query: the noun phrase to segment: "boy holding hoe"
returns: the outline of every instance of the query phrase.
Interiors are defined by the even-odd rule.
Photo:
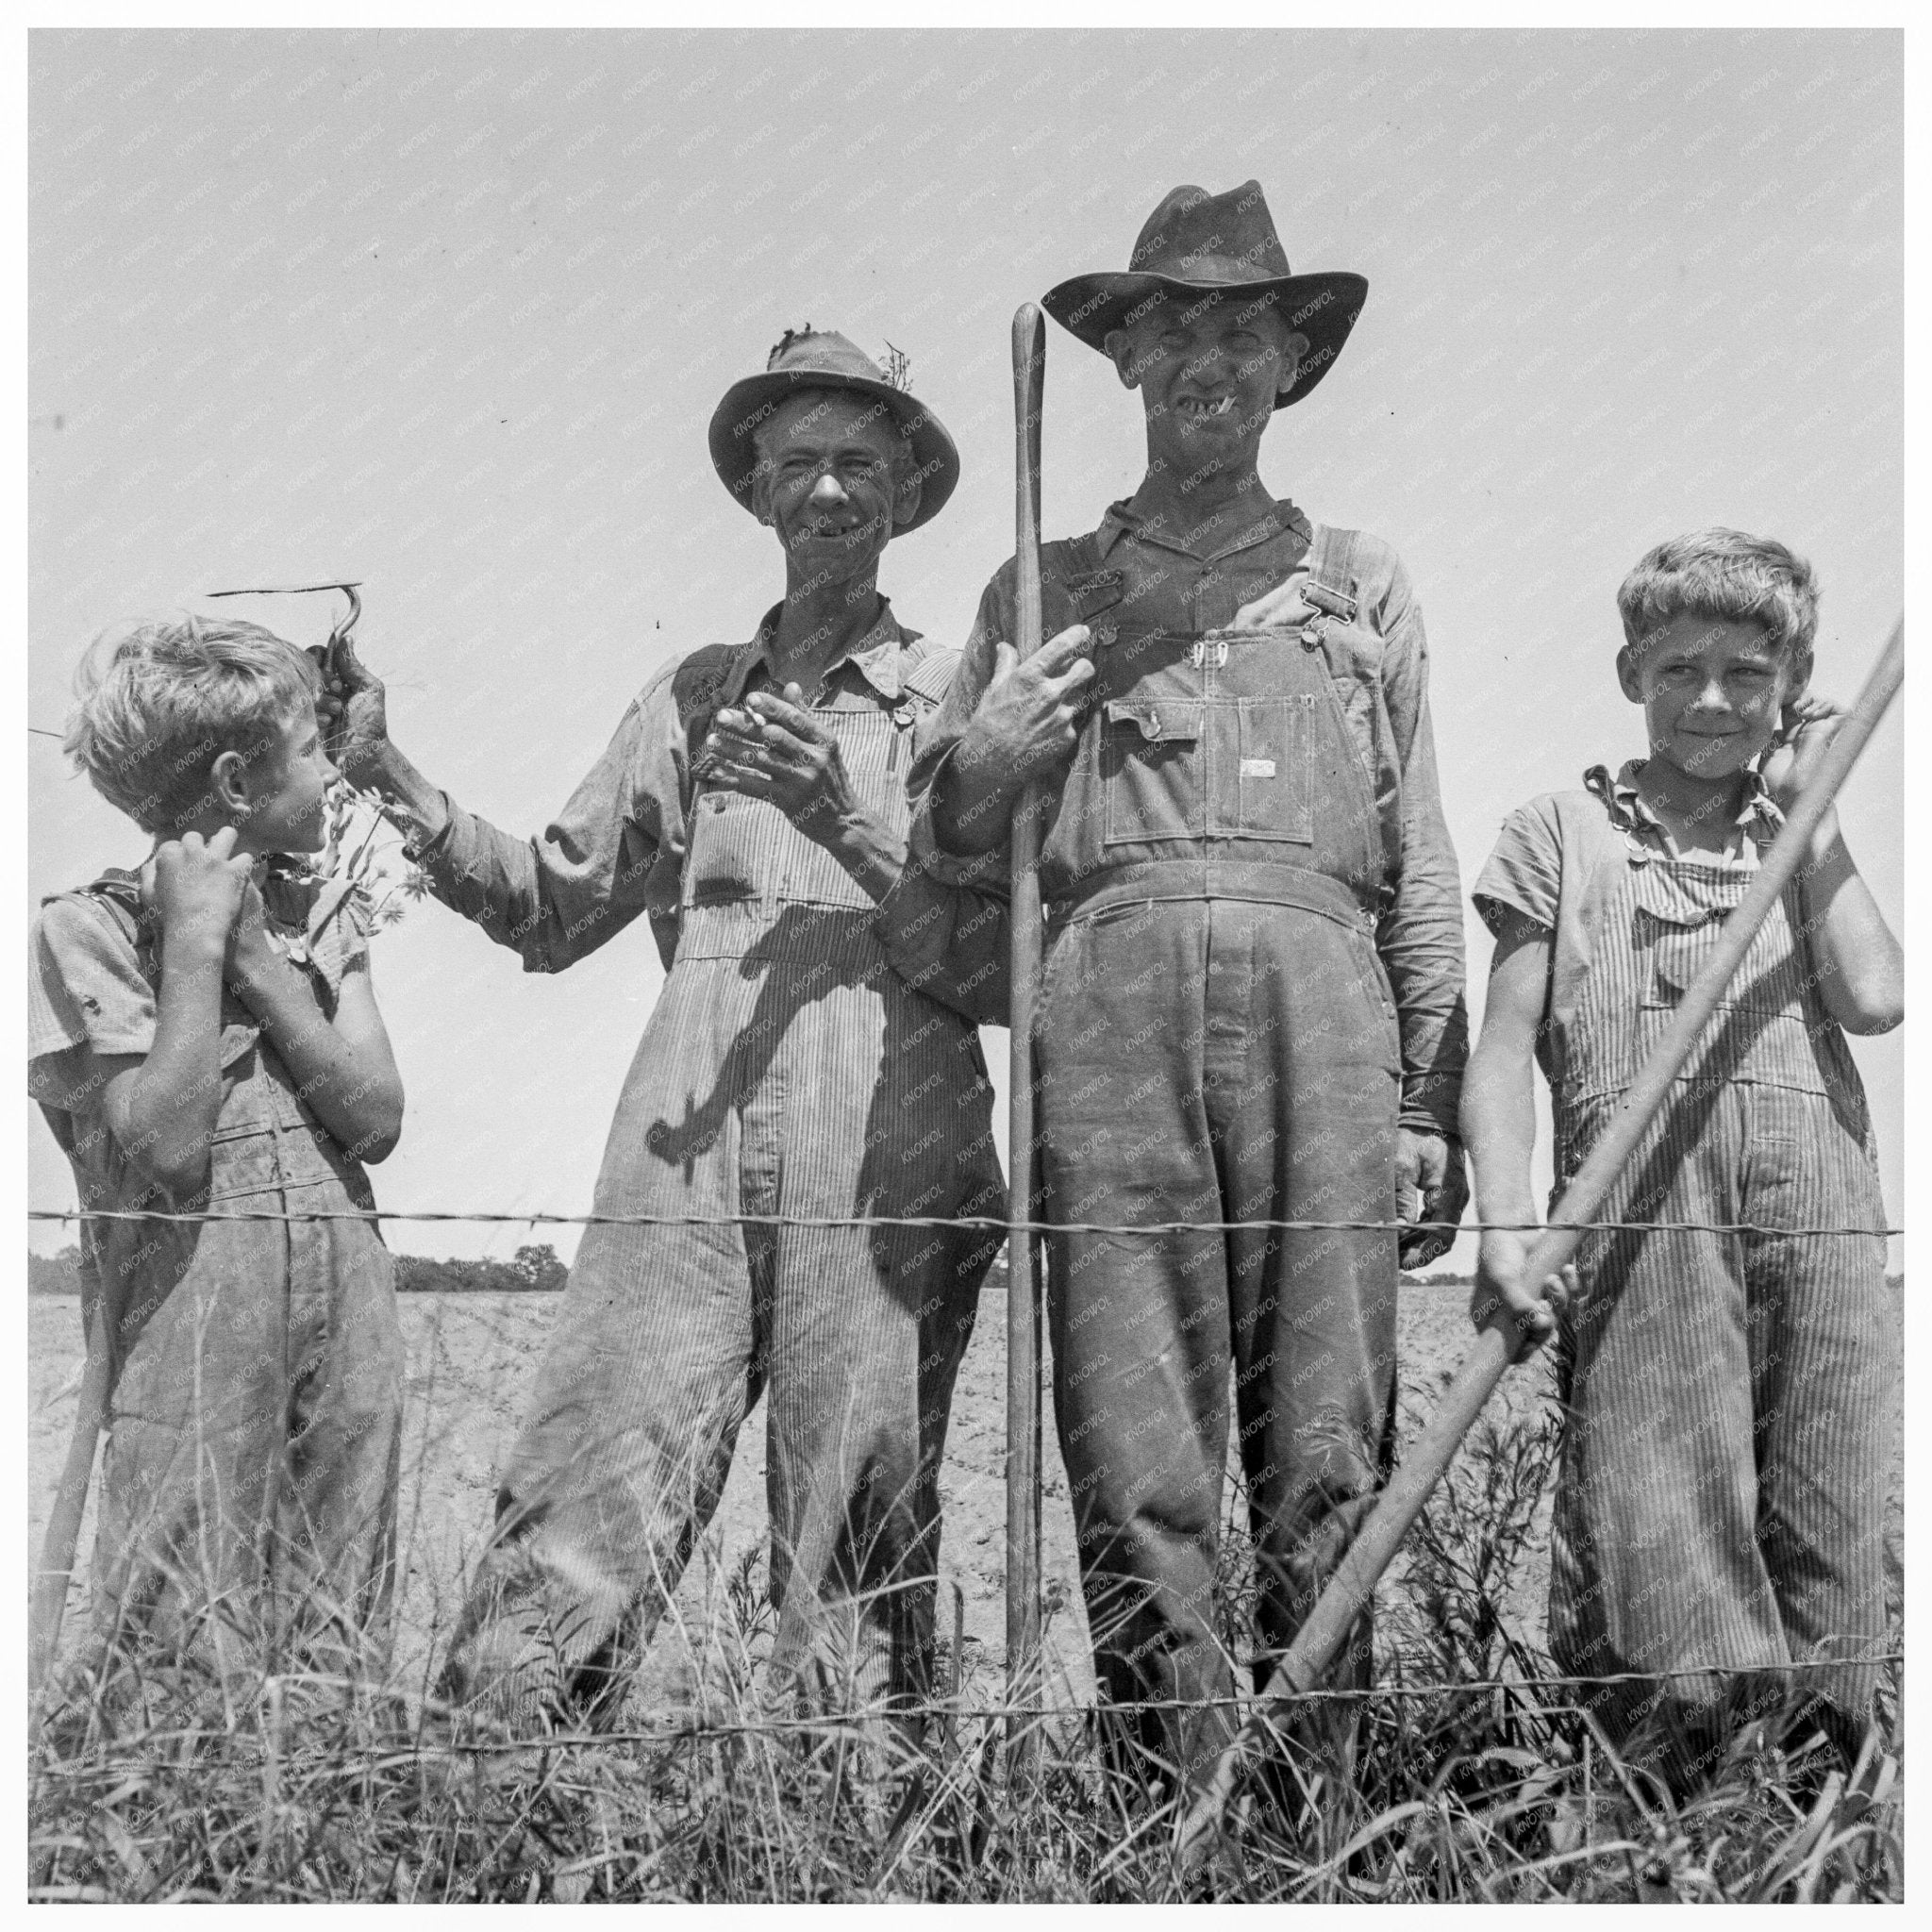
[[[1687,1788],[1713,1767],[1733,1717],[1776,1705],[1785,1665],[1829,1662],[1798,1676],[1808,1712],[1850,1761],[1871,1717],[1886,1627],[1883,1539],[1891,1388],[1879,1185],[1864,1095],[1843,1035],[1887,1032],[1903,1019],[1902,954],[1826,810],[1805,865],[1756,938],[1688,1069],[1601,1210],[1604,1221],[1639,1224],[1587,1235],[1571,1285],[1524,1281],[1524,1235],[1486,1232],[1473,1307],[1479,1324],[1502,1307],[1531,1349],[1556,1332],[1566,1431],[1553,1541],[1550,1648],[1563,1672],[1604,1679],[1588,1699],[1611,1737]],[[1839,707],[1808,694],[1818,595],[1808,566],[1773,541],[1710,528],[1657,545],[1621,586],[1620,688],[1644,710],[1650,755],[1511,812],[1474,892],[1496,941],[1485,1023],[1463,1086],[1462,1121],[1484,1223],[1532,1223],[1533,1059],[1552,1086],[1558,1191],[1606,1127],[1841,720]]]
[[[374,1207],[361,1160],[381,1160],[398,1141],[404,1095],[367,971],[367,905],[348,880],[315,881],[287,860],[325,845],[325,791],[334,774],[317,732],[318,671],[306,652],[252,624],[188,619],[101,643],[82,667],[65,748],[97,789],[156,841],[139,871],[116,870],[42,905],[30,938],[28,1086],[73,1167],[80,1208],[131,1215],[81,1221],[83,1313],[91,1352],[106,1348],[112,1390],[92,1583],[94,1623],[103,1644],[149,1643],[164,1657],[209,1646],[224,1675],[298,1603],[313,1636],[331,1619],[344,1643],[385,1619],[392,1584],[404,1356],[390,1257],[374,1224],[353,1212]],[[205,1221],[145,1218],[207,1210]]]

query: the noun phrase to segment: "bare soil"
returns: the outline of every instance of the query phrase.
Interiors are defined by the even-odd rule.
[[[405,1294],[400,1302],[410,1367],[400,1527],[407,1566],[401,1599],[400,1661],[425,1682],[459,1606],[463,1581],[491,1518],[494,1474],[512,1441],[558,1301],[548,1294]],[[941,1632],[949,1631],[955,1585],[964,1602],[965,1663],[997,1666],[1004,1656],[1005,1277],[996,1271],[983,1296],[976,1331],[960,1374],[942,1482]],[[690,1688],[693,1656],[683,1633],[708,1628],[708,1601],[764,1531],[765,1432],[762,1407],[747,1422],[722,1505],[686,1576],[676,1611],[661,1629],[639,1691],[658,1703],[680,1703]],[[29,1534],[36,1561],[75,1413],[82,1348],[76,1298],[39,1294],[29,1302]],[[1050,1697],[1079,1702],[1093,1692],[1066,1485],[1046,1395],[1042,1450],[1042,1574]],[[1405,1286],[1398,1315],[1405,1424],[1410,1430],[1452,1375],[1469,1342],[1465,1289]],[[1511,1607],[1520,1634],[1540,1648],[1545,1622],[1547,1495],[1530,1564]],[[1524,1418],[1549,1396],[1541,1371],[1515,1371],[1495,1403],[1500,1415]],[[69,1608],[70,1631],[86,1616],[85,1585],[93,1530],[92,1507],[82,1531],[80,1581]],[[1902,1436],[1892,1473],[1895,1526],[1902,1468]]]

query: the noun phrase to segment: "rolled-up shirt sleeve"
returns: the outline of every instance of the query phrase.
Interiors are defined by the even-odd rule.
[[[668,672],[632,703],[605,751],[541,836],[522,839],[505,832],[450,800],[447,827],[415,855],[438,898],[521,956],[526,972],[558,972],[596,950],[641,913],[650,914],[667,967],[675,934],[677,858],[684,846],[681,754]]]
[[[1007,904],[1002,896],[952,883],[936,875],[910,852],[899,879],[882,903],[874,925],[895,973],[910,986],[977,1024],[1008,1024],[1010,952]]]
[[[975,625],[972,644],[979,650],[980,673],[970,673],[967,654],[953,654],[953,671],[937,707],[927,711],[916,728],[907,792],[911,810],[906,861],[898,881],[882,903],[874,925],[896,972],[909,984],[977,1024],[1008,1024],[1010,946],[1004,853],[962,861],[941,852],[926,821],[933,779],[970,717],[986,682],[984,668],[992,656],[983,623]],[[961,692],[961,680],[971,678],[971,698]]]
[[[1414,1130],[1454,1137],[1469,1042],[1458,867],[1441,799],[1427,690],[1427,650],[1421,611],[1399,563],[1391,578],[1376,627],[1385,640],[1383,688],[1401,774],[1401,869],[1392,903],[1381,920],[1377,941],[1396,1002],[1403,1053],[1401,1124]]]

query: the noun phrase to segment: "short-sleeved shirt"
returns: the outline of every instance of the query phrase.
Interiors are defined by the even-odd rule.
[[[1512,913],[1551,933],[1551,966],[1546,1017],[1556,1025],[1574,1011],[1590,967],[1595,923],[1615,873],[1670,857],[1667,835],[1636,789],[1641,760],[1630,760],[1612,777],[1606,766],[1593,766],[1584,775],[1584,790],[1543,794],[1510,811],[1472,890],[1472,898],[1489,929],[1499,935]],[[1783,815],[1755,772],[1737,820],[1739,863],[1751,866],[1782,826]],[[1554,1038],[1548,1026],[1538,1037],[1538,1059],[1549,1074]]]
[[[28,1090],[71,1164],[81,1208],[125,1209],[158,1206],[156,1188],[135,1169],[106,1125],[104,1058],[149,1054],[155,1043],[159,977],[159,920],[142,906],[139,874],[113,869],[84,889],[46,899],[30,927],[28,984]],[[345,974],[365,960],[372,910],[363,891],[344,879],[320,880],[273,865],[259,878],[270,941],[314,979],[325,1014],[332,1017]],[[245,1056],[260,1033],[259,1023],[225,985],[219,1062],[225,1074]],[[81,1223],[82,1274],[94,1273],[100,1249],[95,1222]]]

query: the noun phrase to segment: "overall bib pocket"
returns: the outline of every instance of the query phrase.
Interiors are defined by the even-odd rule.
[[[1635,910],[1633,940],[1640,954],[1648,954],[1649,969],[1643,1005],[1652,1008],[1674,1008],[1719,941],[1723,923],[1707,917],[1690,924],[1659,915],[1641,905]]]
[[[217,1127],[210,1140],[210,1203],[243,1200],[283,1191],[286,1179],[278,1155],[276,1132],[273,1121],[258,1117]]]
[[[1701,879],[1690,867],[1664,868],[1654,864],[1641,871],[1636,880],[1632,943],[1650,962],[1643,1006],[1657,1010],[1675,1008],[1720,943],[1730,913],[1742,897],[1749,877]],[[1803,1013],[1803,953],[1790,942],[1790,928],[1782,908],[1775,908],[1758,931],[1720,1002],[1722,1008],[1766,1014]]]
[[[707,789],[693,798],[682,898],[685,908],[703,908],[760,898],[760,856],[770,850],[769,827],[759,828],[754,803],[727,791]]]
[[[1207,829],[1209,836],[1227,836],[1306,844],[1313,844],[1312,770],[1313,692],[1244,698],[1209,707],[1209,764],[1214,779]]]
[[[837,741],[841,759],[854,791],[897,833],[904,836],[910,817],[902,773],[910,760],[910,709],[902,726],[897,713],[883,709],[869,698],[858,704],[827,704],[813,710],[814,722]],[[776,806],[765,806],[762,836],[772,856],[765,862],[778,902],[871,913],[877,903],[826,848],[792,825]],[[900,746],[902,729],[908,741]]]
[[[1101,775],[1106,795],[1105,844],[1114,845],[1201,837],[1206,818],[1201,747],[1203,708],[1201,703],[1137,698],[1106,700],[1100,749]]]

